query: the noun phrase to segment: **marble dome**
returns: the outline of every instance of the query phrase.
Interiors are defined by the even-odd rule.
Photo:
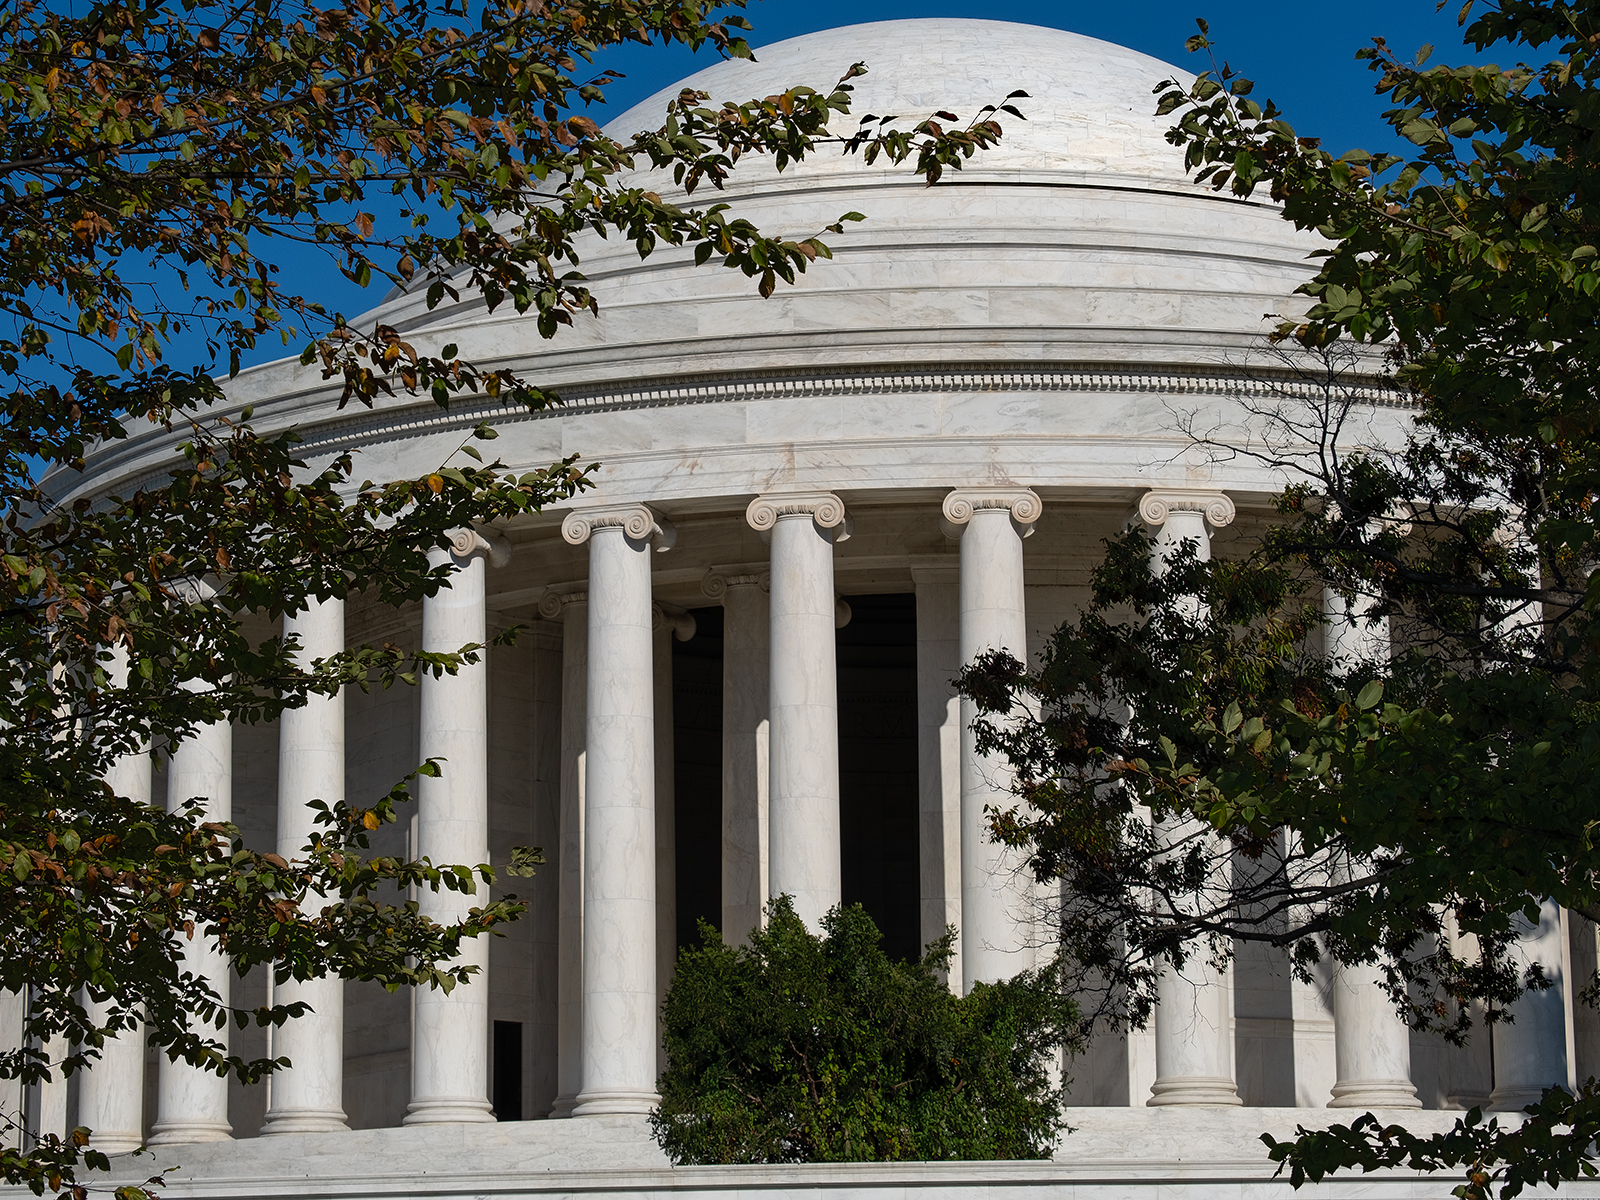
[[[757,49],[754,60],[722,61],[660,91],[607,124],[607,132],[621,137],[655,125],[665,104],[685,88],[707,93],[716,101],[762,97],[802,83],[824,92],[855,62],[865,62],[869,73],[855,80],[852,113],[835,123],[835,132],[850,132],[865,114],[920,119],[937,110],[952,110],[965,123],[987,105],[998,105],[1015,89],[1030,93],[1018,102],[1027,122],[999,114],[1007,132],[1000,146],[969,164],[969,172],[983,177],[1013,172],[1020,178],[1042,179],[1060,172],[1185,182],[1181,159],[1164,139],[1169,120],[1154,116],[1153,86],[1168,78],[1190,82],[1193,76],[1155,58],[1103,41],[1060,29],[989,20],[936,18],[871,22],[799,36]],[[844,173],[860,168],[857,161],[825,157],[800,169],[802,175]]]
[[[618,452],[640,449],[628,417],[592,427],[582,413],[773,396],[814,397],[810,413],[825,411],[829,397],[903,388],[871,381],[914,365],[940,390],[968,390],[957,375],[979,369],[989,387],[1081,392],[1206,389],[1217,372],[1232,377],[1255,351],[1272,315],[1295,309],[1294,288],[1309,276],[1317,238],[1295,232],[1270,204],[1220,195],[1185,180],[1180,150],[1164,141],[1169,119],[1154,116],[1156,83],[1183,73],[1147,55],[1062,30],[986,20],[927,19],[877,22],[806,35],[759,49],[757,61],[723,60],[631,108],[607,126],[615,134],[658,125],[665,100],[689,86],[721,99],[757,98],[800,82],[825,89],[857,60],[870,67],[857,86],[855,112],[834,122],[838,133],[853,132],[861,113],[918,119],[936,109],[952,109],[964,120],[1020,88],[1026,121],[1002,115],[1003,139],[930,188],[905,168],[872,167],[829,148],[778,175],[767,161],[744,159],[720,194],[707,187],[686,198],[666,178],[644,173],[640,183],[684,204],[724,202],[768,232],[804,238],[855,210],[866,218],[824,238],[836,254],[763,301],[741,272],[693,266],[688,253],[665,247],[643,262],[626,239],[588,239],[581,264],[602,309],[547,341],[508,305],[491,314],[471,295],[428,311],[421,292],[397,290],[355,324],[389,323],[430,349],[454,342],[468,359],[511,366],[560,391],[566,407],[533,419],[504,415],[529,435],[498,443],[505,454],[526,441],[525,467],[566,446],[619,465]],[[334,413],[318,371],[287,360],[246,371],[228,387],[240,404],[254,404],[258,422],[299,425],[311,443],[374,450],[401,428],[422,430],[499,412],[495,405],[467,402],[446,418],[424,397],[395,399],[372,414]],[[153,471],[171,450],[169,439],[152,432],[108,450],[99,468],[124,479]],[[708,428],[669,433],[670,419],[649,425],[673,447],[720,439]],[[1121,429],[1144,407],[1134,401],[1107,413]]]

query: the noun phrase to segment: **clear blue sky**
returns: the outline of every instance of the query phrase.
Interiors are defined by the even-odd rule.
[[[1379,115],[1387,105],[1372,93],[1376,76],[1353,56],[1376,35],[1384,36],[1394,50],[1410,58],[1424,42],[1435,45],[1435,63],[1467,61],[1456,21],[1458,2],[1439,13],[1430,0],[1381,3],[1376,0],[1346,0],[1341,4],[1246,5],[1236,0],[1123,0],[1119,3],[1013,1],[1005,5],[966,0],[753,0],[744,12],[755,28],[749,39],[758,52],[762,45],[822,29],[872,20],[971,16],[1057,27],[1118,43],[1196,72],[1208,66],[1203,55],[1188,55],[1183,46],[1199,15],[1207,18],[1219,55],[1257,83],[1255,99],[1273,98],[1302,135],[1319,136],[1335,154],[1356,145],[1374,149],[1392,145]],[[609,90],[609,102],[592,115],[602,124],[643,98],[713,61],[713,55],[625,46],[601,61],[627,74]],[[341,277],[325,260],[308,255],[301,261],[284,261],[285,277],[300,271],[318,281],[305,290],[350,317],[375,305],[389,286],[380,280],[364,291]],[[285,352],[275,337],[245,362],[259,362],[281,357]],[[284,252],[268,243],[260,250]]]

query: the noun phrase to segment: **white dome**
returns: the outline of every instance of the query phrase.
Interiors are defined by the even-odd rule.
[[[758,49],[755,60],[721,61],[648,98],[606,125],[607,132],[621,138],[659,125],[666,104],[686,88],[709,93],[714,102],[765,97],[801,83],[826,93],[854,62],[865,62],[869,74],[852,81],[855,92],[851,113],[833,121],[833,133],[850,135],[864,114],[900,116],[907,126],[937,110],[954,111],[964,124],[987,105],[999,105],[1012,90],[1025,90],[1029,97],[1015,102],[1028,119],[997,114],[1005,133],[999,145],[967,163],[980,174],[1019,169],[1032,173],[1065,170],[1184,179],[1181,154],[1164,140],[1170,119],[1155,117],[1154,87],[1164,79],[1193,77],[1157,59],[1108,42],[1057,29],[1001,21],[941,18],[865,23],[796,37]],[[831,170],[848,169],[848,162],[825,152],[811,166]]]
[[[1244,385],[1273,314],[1296,311],[1320,239],[1293,230],[1273,204],[1218,194],[1187,180],[1151,90],[1175,68],[1123,47],[1058,30],[990,20],[885,21],[807,35],[760,49],[758,62],[722,61],[623,113],[608,128],[622,135],[660,126],[666,101],[686,86],[740,102],[802,83],[826,89],[856,60],[869,63],[854,112],[834,124],[848,134],[866,111],[917,120],[939,108],[971,115],[1021,88],[1027,121],[1003,116],[1004,141],[929,188],[906,166],[867,165],[832,148],[782,173],[746,156],[720,193],[707,185],[685,200],[658,171],[645,184],[678,203],[725,204],[769,234],[802,239],[855,210],[867,218],[825,238],[834,254],[764,300],[742,272],[694,263],[689,248],[662,247],[643,261],[628,238],[586,239],[581,266],[601,309],[544,340],[532,317],[470,297],[427,310],[421,288],[391,296],[356,324],[390,323],[428,353],[453,342],[470,362],[511,368],[562,394],[566,406],[536,415],[506,413],[493,400],[460,399],[444,414],[425,396],[386,399],[374,412],[338,412],[320,370],[288,360],[248,370],[228,385],[235,403],[254,405],[258,426],[300,425],[308,445],[359,450],[371,475],[420,471],[458,427],[489,418],[505,426],[496,450],[520,471],[572,452],[602,463],[605,492],[697,503],[759,492],[809,453],[838,471],[817,476],[817,487],[855,487],[867,437],[872,474],[891,487],[933,487],[948,474],[945,455],[1006,457],[1012,437],[1029,447],[1003,474],[1038,480],[1077,478],[1127,488],[1149,461],[1172,458],[1171,395],[1225,395]],[[173,451],[168,435],[151,432],[96,457],[104,481],[160,470]],[[880,397],[923,396],[882,409]]]

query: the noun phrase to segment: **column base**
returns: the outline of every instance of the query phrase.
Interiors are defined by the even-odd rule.
[[[607,1089],[581,1092],[571,1115],[579,1118],[583,1117],[620,1114],[648,1114],[660,1104],[660,1096],[652,1091],[627,1089]]]
[[[225,1121],[188,1120],[184,1121],[158,1121],[152,1126],[152,1135],[147,1144],[152,1147],[174,1145],[188,1145],[232,1140],[231,1125]]]
[[[496,1122],[491,1103],[486,1099],[460,1097],[454,1098],[421,1099],[411,1101],[401,1124],[406,1126],[439,1124],[492,1123]]]
[[[269,1110],[260,1131],[261,1136],[284,1134],[339,1132],[348,1131],[347,1116],[341,1109],[289,1109],[285,1110]]]
[[[1336,1084],[1331,1090],[1332,1098],[1326,1107],[1333,1109],[1358,1108],[1420,1109],[1422,1104],[1409,1080],[1395,1079],[1370,1079]]]
[[[548,1119],[567,1119],[572,1117],[578,1101],[577,1096],[567,1095],[557,1096],[553,1104]]]
[[[1541,1099],[1545,1089],[1541,1087],[1515,1087],[1511,1088],[1497,1088],[1491,1093],[1486,1112],[1511,1113],[1521,1112],[1526,1106],[1537,1104]]]
[[[1152,1094],[1146,1102],[1146,1106],[1241,1106],[1242,1102],[1233,1079],[1226,1077],[1188,1076],[1168,1079],[1159,1079],[1152,1085]]]
[[[109,1156],[115,1156],[130,1153],[144,1145],[141,1134],[134,1132],[92,1131],[89,1142],[90,1147]]]

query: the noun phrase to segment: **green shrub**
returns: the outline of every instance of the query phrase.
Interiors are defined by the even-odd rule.
[[[676,1164],[1045,1158],[1051,1154],[1061,1129],[1062,1087],[1054,1086],[1046,1064],[1058,1056],[1076,1013],[1053,970],[1030,971],[1009,982],[978,986],[965,998],[954,997],[936,974],[950,963],[953,931],[931,945],[920,962],[893,962],[881,949],[879,931],[860,905],[833,909],[824,919],[822,937],[808,931],[786,896],[771,904],[767,929],[753,933],[749,947],[726,946],[714,928],[701,923],[702,947],[683,950],[663,1008],[667,1066],[658,1083],[663,1102],[650,1118],[655,1137]]]

